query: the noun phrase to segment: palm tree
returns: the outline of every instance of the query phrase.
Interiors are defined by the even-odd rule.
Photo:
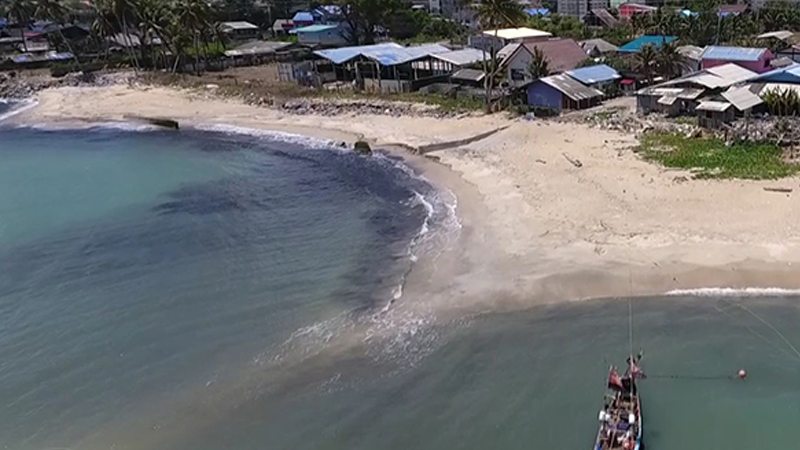
[[[677,46],[672,42],[664,43],[656,55],[656,65],[662,74],[669,79],[674,77],[687,67],[688,61],[677,49]]]
[[[643,72],[648,80],[648,84],[653,84],[653,73],[657,66],[658,53],[652,45],[644,45],[635,56],[635,60],[634,62],[637,69]]]
[[[545,55],[540,49],[535,47],[533,50],[533,57],[528,69],[529,74],[534,80],[550,75],[549,63]]]
[[[92,5],[94,12],[94,17],[91,28],[93,35],[97,38],[98,42],[105,45],[106,52],[106,60],[108,60],[110,48],[108,38],[116,32],[116,24],[109,0],[95,0]]]
[[[59,0],[34,0],[34,16],[40,19],[48,20],[54,23],[60,40],[65,43],[70,53],[75,64],[79,63],[76,55],[72,47],[71,43],[67,40],[62,31],[62,26],[69,14],[68,8]]]
[[[31,15],[33,8],[29,0],[8,0],[3,8],[4,13],[11,17],[16,21],[17,25],[20,29],[24,52],[28,52],[27,44],[24,33],[30,21]]]
[[[495,76],[499,70],[497,62],[497,51],[494,47],[497,40],[497,30],[502,27],[515,27],[524,22],[526,17],[520,4],[515,0],[481,0],[479,4],[475,7],[475,12],[478,19],[481,31],[486,30],[494,30],[494,39],[490,48],[491,56],[491,71],[486,60],[486,46],[484,41],[483,50],[483,63],[485,74],[485,90],[487,107],[487,111],[491,112],[492,107],[491,102],[493,91],[493,83]]]
[[[211,12],[207,3],[203,0],[178,0],[175,6],[176,14],[176,21],[184,28],[191,32],[192,45],[194,50],[195,62],[195,69],[199,74],[200,41],[205,32],[213,26],[211,18]]]

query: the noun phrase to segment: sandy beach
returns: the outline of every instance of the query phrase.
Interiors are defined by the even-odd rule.
[[[795,263],[800,263],[800,198],[797,193],[764,192],[764,186],[798,188],[798,178],[762,182],[743,181],[691,180],[686,174],[642,161],[632,150],[636,143],[635,137],[574,124],[516,118],[501,115],[438,119],[376,115],[338,116],[295,115],[202,94],[159,87],[116,86],[96,88],[73,87],[45,90],[38,95],[38,106],[14,118],[26,124],[122,121],[128,114],[171,117],[186,125],[219,124],[275,130],[350,142],[362,137],[378,145],[416,147],[464,139],[501,128],[497,133],[465,145],[418,155],[402,152],[411,165],[458,197],[458,215],[463,225],[461,234],[436,260],[420,262],[410,281],[428,296],[450,304],[451,309],[514,308],[543,303],[601,297],[659,294],[673,290],[712,287],[767,287],[800,288]],[[578,168],[569,159],[581,161]]]

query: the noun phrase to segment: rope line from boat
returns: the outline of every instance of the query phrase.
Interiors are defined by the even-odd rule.
[[[771,324],[748,308],[738,303],[730,301],[723,300],[723,302],[736,306],[752,315],[767,326],[781,338],[794,352],[794,354],[785,348],[777,344],[745,323],[740,321],[743,326],[752,334],[793,360],[800,363],[800,354],[797,350],[779,330]],[[715,305],[714,306],[716,310],[734,320],[735,320],[733,315]]]

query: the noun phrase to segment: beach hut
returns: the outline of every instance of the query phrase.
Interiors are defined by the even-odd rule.
[[[526,97],[528,106],[547,109],[558,113],[565,109],[571,110],[587,108],[598,104],[604,95],[602,91],[585,85],[565,74],[561,74],[541,78],[531,82],[525,86]]]
[[[515,86],[520,86],[529,82],[532,78],[529,72],[530,65],[534,58],[533,54],[537,50],[542,53],[547,61],[550,72],[554,74],[577,68],[589,57],[580,46],[572,39],[552,39],[550,40],[533,42],[521,44],[511,44],[503,48],[498,54],[501,59],[502,66],[507,69],[508,84]]]
[[[231,40],[236,41],[241,41],[253,39],[257,39],[260,34],[260,29],[254,24],[244,21],[236,21],[232,22],[221,22],[221,30],[228,35]]]
[[[725,101],[720,101],[709,100],[700,102],[696,109],[699,126],[707,128],[721,128],[725,124],[729,124],[735,120],[735,109],[732,104]]]
[[[762,73],[771,70],[770,62],[774,56],[770,50],[766,48],[732,47],[719,46],[707,46],[701,55],[701,68],[706,69],[730,63],[734,63],[757,73]]]

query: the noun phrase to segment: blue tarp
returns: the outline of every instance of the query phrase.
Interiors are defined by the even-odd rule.
[[[566,72],[570,77],[584,84],[588,85],[606,82],[621,78],[621,76],[616,70],[609,66],[604,64],[592,66],[571,70]]]
[[[714,60],[737,61],[751,62],[758,61],[767,50],[768,49],[762,48],[736,47],[708,46],[701,55],[701,59],[706,60]]]
[[[412,47],[404,47],[395,43],[386,43],[382,44],[350,47],[346,47],[335,49],[315,51],[316,55],[329,60],[335,64],[340,64],[351,60],[359,56],[374,60],[384,66],[390,66],[400,64],[419,59],[432,54],[444,53],[450,51],[446,47],[436,44]]]
[[[649,45],[657,49],[661,47],[665,43],[672,42],[678,38],[674,36],[652,35],[644,35],[620,47],[618,51],[632,53],[639,52],[644,46]]]

